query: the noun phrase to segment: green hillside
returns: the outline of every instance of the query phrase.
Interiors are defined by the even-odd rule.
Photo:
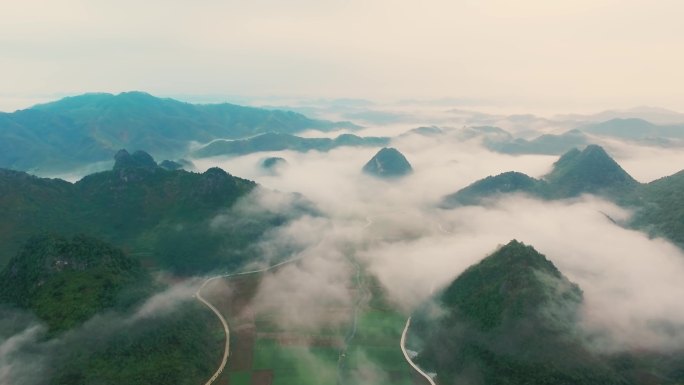
[[[487,198],[493,198],[509,193],[522,193],[542,199],[559,199],[576,197],[585,193],[598,195],[634,211],[635,215],[628,224],[632,227],[643,230],[654,236],[663,236],[684,248],[684,199],[681,193],[684,188],[684,171],[646,184],[641,184],[635,180],[623,169],[600,146],[592,145],[581,151],[574,149],[561,156],[554,164],[552,171],[541,179],[536,179],[518,172],[508,172],[482,179],[444,198],[440,206],[444,208],[451,208],[463,205],[474,205],[486,203]]]
[[[627,384],[620,373],[609,366],[606,358],[598,356],[584,348],[576,332],[579,306],[582,302],[582,291],[561,274],[551,262],[532,248],[514,240],[464,272],[437,297],[436,301],[446,312],[435,319],[418,316],[412,331],[425,342],[417,359],[425,369],[437,372],[437,381],[440,385],[466,383],[471,384]]]
[[[269,228],[283,223],[290,216],[298,213],[266,213],[259,217],[235,212],[231,208],[238,199],[245,196],[257,186],[254,182],[235,177],[218,168],[212,168],[201,174],[180,170],[167,170],[158,166],[148,154],[141,152],[131,153],[120,151],[112,170],[89,175],[74,184],[55,179],[38,178],[21,172],[0,169],[0,240],[4,246],[0,251],[0,261],[2,265],[18,252],[20,246],[35,233],[52,232],[67,235],[84,233],[112,243],[149,263],[182,274],[192,274],[210,269],[235,267],[254,254],[249,248]],[[212,221],[219,215],[222,219],[220,227]]]
[[[395,178],[407,175],[413,172],[413,170],[410,164],[403,154],[394,148],[390,148],[384,147],[377,154],[366,163],[362,169],[364,173],[377,177],[384,178]]]
[[[642,185],[631,195],[625,200],[625,204],[636,207],[635,215],[633,219],[634,226],[644,229],[654,235],[664,236],[677,243],[680,247],[684,247],[684,193],[684,170],[673,175]]]
[[[245,139],[233,140],[217,140],[193,152],[194,157],[207,157],[225,155],[243,155],[257,152],[272,151],[280,151],[289,150],[303,152],[312,150],[321,151],[329,151],[335,148],[347,146],[362,147],[377,147],[385,145],[389,142],[389,138],[379,137],[361,137],[350,134],[343,134],[333,139],[327,138],[304,138],[290,134],[282,133],[269,132]]]
[[[494,176],[489,176],[445,197],[443,203],[443,207],[453,207],[459,205],[472,205],[477,204],[483,199],[507,193],[513,193],[518,192],[545,199],[559,199],[575,197],[586,193],[600,195],[614,200],[629,195],[640,185],[606,153],[604,149],[596,145],[589,145],[583,150],[573,149],[565,153],[553,165],[552,171],[539,180],[518,172],[507,172]]]

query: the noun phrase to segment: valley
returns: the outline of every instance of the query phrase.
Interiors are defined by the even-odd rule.
[[[0,323],[0,363],[14,384],[157,383],[259,385],[318,384],[372,384],[531,383],[679,384],[684,361],[678,330],[684,321],[676,311],[684,268],[681,232],[680,172],[650,181],[622,146],[636,146],[645,154],[657,154],[660,148],[651,143],[617,136],[584,123],[576,123],[577,130],[559,139],[516,133],[511,122],[507,129],[475,124],[460,128],[427,126],[407,130],[403,125],[374,128],[333,124],[313,133],[247,131],[232,138],[211,139],[208,146],[182,149],[160,163],[147,151],[116,150],[107,169],[79,176],[70,182],[12,169],[0,169],[0,267],[0,312],[5,320]],[[618,121],[605,124],[641,127],[642,122]],[[31,376],[30,362],[37,361],[39,376]],[[558,154],[567,143],[583,145]],[[654,133],[675,137],[673,131],[657,129]],[[65,100],[72,109],[85,99]],[[498,145],[516,142],[516,151]],[[152,102],[149,95],[132,95]],[[583,140],[565,142],[569,135]]]

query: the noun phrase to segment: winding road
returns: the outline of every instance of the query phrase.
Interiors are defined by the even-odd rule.
[[[431,376],[430,376],[417,366],[412,360],[408,354],[405,347],[405,343],[406,337],[411,321],[411,316],[407,320],[405,327],[402,333],[400,344],[401,349],[404,356],[406,360],[413,368],[417,372],[421,375],[432,385],[437,385],[434,381]]]
[[[221,363],[213,375],[204,385],[210,385],[215,382],[222,373],[225,368],[229,356],[230,346],[230,330],[227,322],[218,309],[205,299],[201,294],[202,289],[210,282],[216,279],[223,278],[227,278],[244,275],[262,273],[276,268],[283,265],[294,262],[302,258],[298,257],[258,270],[254,270],[236,273],[219,275],[211,277],[205,280],[195,294],[195,297],[212,311],[218,317],[224,328],[225,342],[223,355]]]

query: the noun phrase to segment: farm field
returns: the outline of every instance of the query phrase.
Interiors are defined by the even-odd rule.
[[[274,271],[226,278],[216,281],[207,291],[207,297],[221,312],[230,324],[231,336],[230,355],[226,369],[216,383],[223,385],[269,385],[376,384],[423,385],[423,379],[415,374],[402,355],[399,343],[406,316],[393,307],[384,297],[381,286],[355,262],[350,259],[350,263],[358,272],[348,287],[354,298],[351,303],[343,305],[336,303],[316,303],[307,309],[307,316],[317,319],[329,317],[333,320],[318,327],[284,325],[278,322],[278,314],[253,307],[251,303],[263,278]]]

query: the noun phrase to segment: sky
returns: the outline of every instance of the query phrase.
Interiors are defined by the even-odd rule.
[[[681,49],[684,38],[684,3],[677,0],[585,0],[563,1],[535,0],[292,0],[288,1],[180,0],[116,1],[94,0],[26,0],[0,3],[0,111],[10,111],[42,101],[85,92],[115,92],[141,90],[164,96],[194,97],[201,95],[240,97],[362,98],[384,100],[457,98],[518,107],[522,110],[589,111],[647,105],[684,110],[684,53]]]

